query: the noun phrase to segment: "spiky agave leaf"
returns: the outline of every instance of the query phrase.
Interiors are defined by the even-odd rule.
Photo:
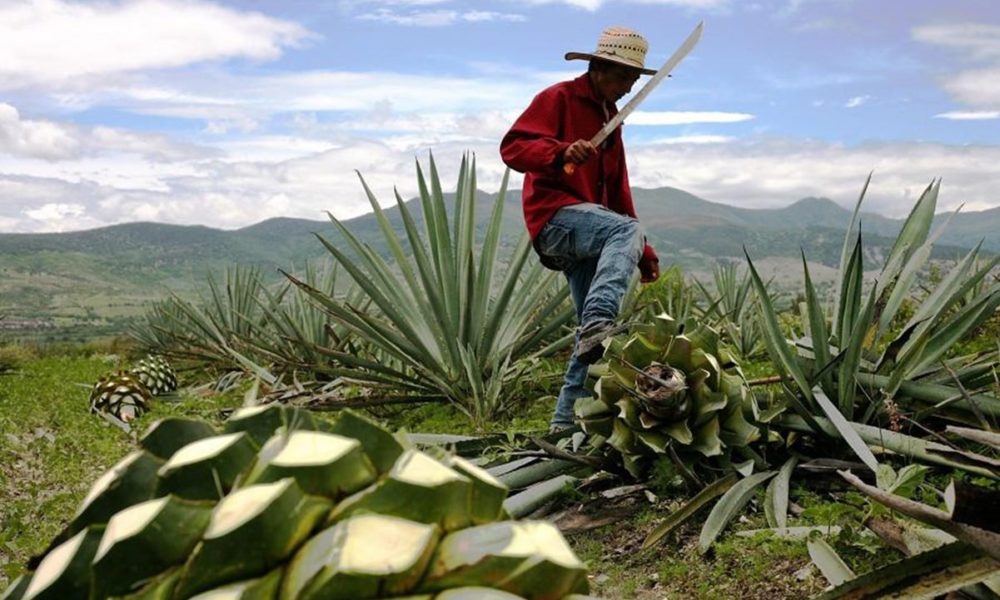
[[[626,468],[636,477],[642,476],[652,457],[663,455],[683,462],[685,468],[699,461],[725,455],[734,447],[744,446],[758,436],[757,430],[748,424],[744,416],[747,386],[737,363],[719,345],[719,333],[690,319],[681,324],[664,313],[625,339],[613,339],[608,352],[607,374],[602,375],[595,389],[597,399],[578,402],[576,409],[585,431],[607,437],[607,442],[623,456]]]
[[[932,416],[984,425],[983,411],[964,398],[977,392],[970,383],[990,384],[992,380],[975,378],[999,366],[995,356],[984,362],[981,357],[945,358],[955,343],[993,315],[1000,306],[1000,283],[985,284],[988,274],[1000,261],[1000,256],[981,262],[979,244],[967,253],[926,294],[918,290],[919,272],[928,263],[933,245],[945,227],[931,231],[940,182],[934,181],[926,188],[903,225],[870,290],[866,290],[862,257],[866,255],[860,230],[860,207],[865,191],[858,200],[844,243],[836,291],[827,310],[813,284],[803,255],[806,292],[804,322],[808,324],[809,336],[790,343],[778,323],[777,315],[754,265],[747,257],[760,308],[761,323],[768,351],[780,371],[786,373],[796,388],[792,406],[808,422],[823,411],[813,391],[817,384],[844,418],[865,424],[898,418],[897,406],[920,419]],[[899,327],[901,308],[908,299],[914,306],[914,314]],[[946,411],[934,403],[949,397]],[[987,403],[1000,405],[993,392]],[[979,290],[971,299],[970,290]]]
[[[510,401],[502,390],[525,375],[517,360],[566,347],[573,338],[562,330],[573,318],[567,289],[535,261],[530,261],[531,249],[526,237],[518,242],[507,265],[498,260],[507,176],[492,207],[483,240],[477,240],[475,160],[463,159],[450,224],[438,172],[432,158],[429,182],[417,165],[423,232],[409,205],[397,194],[397,204],[405,231],[405,239],[396,233],[377,199],[362,179],[362,184],[395,262],[392,266],[338,220],[330,217],[345,243],[336,245],[322,237],[318,238],[361,289],[369,305],[365,309],[292,277],[288,277],[334,320],[383,354],[377,360],[360,353],[330,350],[329,355],[338,365],[325,371],[332,376],[343,376],[386,390],[387,394],[445,398],[478,423],[485,423],[504,410]]]
[[[90,396],[90,412],[106,412],[120,420],[127,423],[141,416],[149,409],[150,393],[143,383],[129,372],[120,371],[114,374],[101,377],[95,385]]]

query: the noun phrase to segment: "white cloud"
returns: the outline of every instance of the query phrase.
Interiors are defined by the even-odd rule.
[[[364,13],[356,16],[357,19],[382,22],[405,26],[428,27],[437,27],[453,25],[462,22],[473,23],[499,21],[510,22],[521,22],[526,20],[525,16],[518,14],[476,10],[470,11],[442,10],[424,11],[413,11],[404,14],[385,8],[378,8],[374,12]]]
[[[702,134],[700,135],[689,135],[661,138],[651,141],[650,144],[655,145],[663,144],[670,145],[701,144],[719,144],[733,141],[734,138],[727,136]]]
[[[849,109],[858,107],[864,104],[869,100],[871,96],[863,95],[861,96],[856,96],[849,99],[844,105],[844,107]]]
[[[961,70],[943,78],[943,86],[957,101],[974,107],[986,109],[1000,109],[1000,25],[973,23],[928,25],[914,28],[911,33],[915,40],[952,49],[962,54],[966,60],[985,65],[981,68]]]
[[[140,114],[199,120],[219,124],[216,129],[231,128],[233,124],[261,122],[280,114],[311,113],[373,113],[377,110],[394,112],[400,107],[413,114],[446,112],[469,113],[523,108],[529,99],[543,87],[577,74],[572,72],[487,73],[465,77],[442,75],[406,74],[386,71],[364,72],[336,71],[303,71],[256,77],[219,74],[212,77],[185,75],[158,78],[158,82],[103,87],[77,102],[114,108]]]
[[[874,171],[873,184],[865,204],[869,209],[893,217],[904,217],[924,187],[935,177],[943,177],[939,210],[952,210],[964,202],[967,211],[999,207],[1000,174],[993,165],[1000,164],[1000,146],[964,146],[929,143],[873,143],[856,146],[785,139],[750,138],[727,144],[687,145],[633,145],[629,150],[630,180],[633,186],[651,188],[667,185],[679,188],[713,201],[748,207],[781,207],[805,196],[827,196],[846,206],[855,200],[868,173]]]
[[[0,102],[0,154],[54,161],[76,159],[84,156],[114,153],[136,154],[153,161],[178,161],[213,156],[216,152],[209,148],[173,142],[163,135],[138,133],[102,126],[88,128],[69,123],[62,123],[44,120],[23,119],[16,107]]]
[[[1000,119],[1000,111],[952,111],[935,115],[935,118],[940,118],[952,120],[989,120]]]
[[[698,10],[703,10],[724,8],[730,6],[730,0],[625,0],[630,3],[640,4],[650,4],[665,5]],[[610,0],[520,0],[525,3],[537,5],[559,3],[566,4],[592,12],[596,11],[606,4],[610,4]]]
[[[745,113],[701,111],[637,111],[628,117],[627,125],[649,125],[653,126],[707,123],[729,123],[740,122],[755,119],[754,115]]]
[[[963,71],[954,76],[947,78],[944,83],[944,88],[953,95],[957,101],[979,108],[989,109],[1000,108],[1000,63],[994,68],[969,70]]]
[[[478,184],[482,189],[497,190],[503,171],[495,140],[448,140],[431,143],[424,134],[381,141],[360,138],[346,139],[320,148],[308,140],[260,140],[262,158],[271,146],[274,156],[279,156],[282,146],[297,146],[304,155],[288,159],[228,160],[178,164],[168,169],[134,174],[155,179],[157,186],[129,187],[134,181],[109,178],[105,172],[117,170],[105,163],[78,166],[71,177],[55,164],[37,161],[32,176],[0,175],[0,220],[8,231],[45,231],[86,228],[139,219],[230,228],[244,226],[276,215],[320,219],[327,210],[344,219],[370,210],[354,169],[360,171],[384,206],[392,203],[394,187],[405,199],[417,193],[413,161],[418,157],[426,168],[426,152],[432,148],[446,188],[453,186],[463,151],[474,150],[478,161]],[[993,146],[957,146],[927,143],[867,144],[855,147],[826,143],[756,137],[734,141],[720,136],[689,135],[643,143],[627,140],[631,183],[644,189],[671,185],[713,201],[751,207],[779,207],[808,196],[826,196],[848,206],[856,197],[867,174],[874,169],[875,177],[866,204],[871,210],[898,217],[905,216],[923,187],[934,177],[944,177],[939,209],[948,211],[965,202],[967,212],[1000,206],[995,190],[1000,189],[1000,148]],[[520,175],[514,174],[511,187],[521,186]]]
[[[24,211],[27,216],[33,219],[44,221],[59,221],[68,218],[73,218],[78,217],[84,214],[86,209],[83,205],[79,204],[49,203],[38,208]]]
[[[9,154],[20,155],[49,160],[57,160],[79,155],[82,146],[74,129],[47,121],[23,120],[16,108],[8,104],[0,103],[0,152]]]
[[[268,60],[279,57],[283,47],[298,43],[310,34],[297,24],[256,13],[237,10],[202,0],[126,0],[118,2],[81,3],[62,0],[14,0],[0,4],[0,57],[0,89],[34,85],[65,87],[77,80],[140,70],[177,67],[204,61],[237,58]]]
[[[919,41],[955,49],[965,54],[973,60],[992,61],[1000,61],[1000,25],[996,25],[976,23],[957,23],[953,24],[938,24],[915,27],[912,31],[913,38]]]

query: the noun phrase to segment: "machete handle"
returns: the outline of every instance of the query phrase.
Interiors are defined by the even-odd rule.
[[[576,168],[576,164],[567,162],[563,166],[563,170],[566,175],[574,175]]]

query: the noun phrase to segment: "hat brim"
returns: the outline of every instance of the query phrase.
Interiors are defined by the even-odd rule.
[[[597,60],[619,64],[637,70],[646,75],[654,75],[658,71],[650,69],[637,67],[635,64],[610,56],[599,56],[591,53],[573,52],[567,52],[564,57],[566,61],[573,60]]]

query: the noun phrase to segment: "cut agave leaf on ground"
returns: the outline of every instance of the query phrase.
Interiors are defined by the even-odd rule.
[[[776,474],[775,470],[755,474],[738,481],[727,491],[713,508],[705,522],[700,533],[698,547],[700,553],[705,554],[711,547],[715,540],[728,524],[747,503],[758,486]]]
[[[765,514],[769,525],[779,529],[787,527],[787,511],[789,499],[789,488],[791,476],[798,461],[797,457],[791,457],[784,463],[777,474],[768,485],[765,497]]]
[[[376,472],[358,440],[334,434],[312,431],[297,430],[286,433],[281,431],[268,440],[258,455],[257,460],[241,485],[273,482],[286,477],[293,477],[306,493],[334,498],[360,490],[375,480]]]
[[[822,539],[812,539],[807,542],[808,552],[812,561],[831,585],[837,586],[856,577],[853,572],[830,545]]]
[[[152,424],[139,441],[139,445],[149,453],[163,460],[167,460],[183,446],[201,439],[218,435],[214,427],[204,421],[182,417],[170,417],[159,420]]]
[[[918,461],[959,469],[994,479],[1000,479],[1000,474],[995,470],[992,459],[971,453],[956,454],[953,449],[943,444],[872,426],[851,422],[851,426],[858,434],[864,442],[874,449],[884,449]],[[798,415],[785,415],[779,422],[782,427],[806,433],[815,431]],[[816,416],[815,421],[818,427],[831,436],[837,436],[837,431],[829,420]]]
[[[737,482],[738,476],[733,472],[706,487],[691,499],[682,507],[672,513],[645,538],[641,549],[645,550],[653,546],[677,527],[685,522],[706,504],[725,493]]]
[[[172,494],[192,500],[207,499],[212,500],[220,498],[230,491],[238,475],[253,461],[257,451],[257,446],[245,432],[236,432],[203,439],[189,444],[180,449],[159,469],[160,485],[157,494]]]
[[[524,600],[522,596],[513,594],[500,590],[481,587],[465,587],[445,591],[433,596],[433,600]]]
[[[521,489],[543,480],[563,474],[570,474],[580,469],[580,464],[572,461],[557,459],[534,462],[512,471],[497,476],[497,478],[511,490]]]
[[[141,582],[185,561],[198,541],[207,524],[212,511],[212,503],[186,501],[172,495],[136,504],[118,513],[108,522],[93,560],[93,591],[99,598],[126,594],[141,587]],[[168,537],[162,534],[167,530],[172,531]]]
[[[991,432],[981,429],[972,429],[964,427],[953,426],[949,425],[945,429],[947,433],[952,433],[959,436],[977,443],[985,444],[991,447],[995,450],[1000,450],[1000,433]]]
[[[960,542],[952,544],[902,560],[850,580],[819,596],[816,600],[832,600],[878,598],[932,599],[947,593],[984,580],[996,573],[1000,563],[985,556],[976,549]]]
[[[438,524],[448,531],[467,526],[472,520],[472,508],[469,503],[471,484],[469,479],[420,451],[408,450],[399,459],[383,480],[343,500],[330,515],[330,522],[344,519],[360,512],[371,512],[396,516],[414,521]]]
[[[192,597],[190,600],[273,600],[278,597],[279,586],[283,575],[283,569],[275,569],[265,576],[260,578],[239,582],[204,592]]]
[[[117,512],[134,504],[153,498],[156,492],[158,484],[157,473],[164,463],[150,453],[138,450],[129,454],[97,479],[80,505],[70,526],[71,534],[93,523],[105,523]]]
[[[224,433],[245,432],[254,442],[257,446],[261,446],[271,438],[276,430],[283,428],[289,431],[302,429],[311,430],[318,428],[315,421],[308,411],[294,407],[274,403],[237,409],[229,418],[224,425]]]
[[[299,550],[290,563],[282,584],[282,598],[313,599],[363,599],[403,595],[417,586],[431,558],[440,534],[438,526],[382,515],[359,515],[340,522],[316,535]]]
[[[88,598],[91,582],[90,564],[96,551],[104,530],[103,526],[92,526],[83,530],[53,550],[45,557],[32,577],[24,596],[24,600],[66,600],[72,598]]]
[[[328,432],[354,438],[360,441],[374,466],[381,475],[388,472],[403,453],[403,447],[397,439],[384,428],[370,418],[350,410],[342,410],[338,414],[336,419],[331,423],[323,422],[319,428]]]
[[[473,524],[482,524],[492,522],[500,519],[509,488],[488,472],[465,459],[457,456],[451,456],[446,460],[446,464],[456,471],[469,479],[471,483],[470,497],[469,499]]]
[[[568,475],[560,475],[551,479],[539,482],[510,497],[503,503],[503,507],[511,517],[518,518],[525,517],[569,488],[578,479]]]
[[[236,491],[222,499],[215,508],[202,540],[186,564],[177,592],[177,596],[186,597],[225,584],[264,574],[291,555],[329,511],[331,504],[327,499],[305,495],[292,478],[272,483],[250,486]]]
[[[421,587],[428,592],[469,585],[486,585],[537,600],[559,599],[570,593],[587,593],[588,589],[585,567],[573,552],[556,527],[548,522],[532,521],[513,522],[507,521],[469,528],[447,535],[442,541]]]

